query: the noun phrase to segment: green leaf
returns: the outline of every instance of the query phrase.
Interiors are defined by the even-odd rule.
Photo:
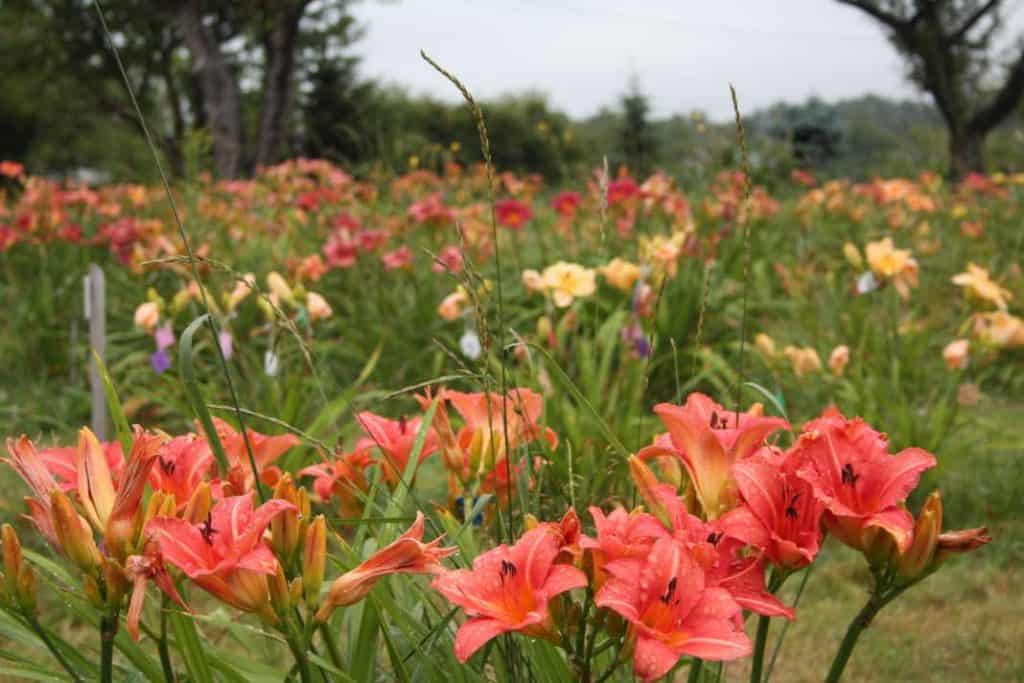
[[[192,619],[175,608],[167,616],[175,635],[177,646],[192,680],[198,683],[212,683],[212,673],[207,662],[203,647]]]
[[[98,354],[93,350],[93,358],[102,381],[106,401],[118,440],[122,447],[125,458],[131,452],[133,441],[133,433],[124,413],[120,400],[105,364]]]
[[[209,314],[203,314],[194,320],[181,335],[179,346],[179,359],[182,380],[193,411],[199,420],[210,444],[222,475],[226,476],[229,469],[229,463],[197,381],[193,361],[193,339],[195,332],[209,319]]]

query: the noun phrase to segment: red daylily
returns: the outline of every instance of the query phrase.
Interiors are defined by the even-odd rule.
[[[733,476],[743,499],[754,516],[764,528],[765,536],[757,545],[764,549],[767,559],[777,566],[789,570],[803,568],[815,560],[822,539],[821,524],[823,505],[815,496],[812,486],[796,474],[797,459],[792,454],[774,455],[767,451],[736,464],[733,468]]]
[[[457,570],[445,572],[435,579],[431,586],[454,604],[463,607],[470,619],[459,628],[455,641],[455,655],[462,662],[467,661],[476,651],[493,638],[506,632],[518,632],[536,638],[555,639],[557,635],[548,607],[549,600],[558,594],[587,585],[587,580],[582,571],[568,564],[555,563],[563,547],[564,536],[551,525],[540,525],[522,536],[513,546],[501,545],[475,558],[472,570]]]
[[[53,492],[59,492],[60,488],[56,480],[32,442],[24,434],[17,439],[8,438],[5,443],[10,458],[3,460],[15,470],[32,492],[32,496],[26,496],[24,500],[29,512],[28,517],[44,537],[56,548],[61,548],[52,520],[51,496]]]
[[[251,429],[246,429],[246,435],[250,444],[257,467],[261,472],[291,448],[301,443],[299,438],[292,434],[285,434],[273,436],[261,434]],[[216,430],[231,465],[250,468],[248,453],[242,433],[225,421],[218,418],[213,419]]]
[[[667,448],[663,439],[637,453],[641,459],[673,454],[680,458],[688,472],[697,498],[709,519],[715,519],[740,503],[731,471],[734,464],[754,454],[771,433],[789,426],[782,418],[764,417],[757,409],[740,413],[727,410],[704,394],[694,393],[689,395],[684,406],[662,403],[653,408],[669,431],[671,448]]]
[[[662,538],[655,543],[637,574],[635,563],[609,562],[608,571],[612,576],[594,598],[597,605],[615,611],[629,622],[635,639],[634,672],[646,682],[664,676],[684,654],[707,660],[730,660],[750,655],[752,647],[737,618],[741,615],[741,607],[724,588],[708,587],[703,568],[686,545],[673,538]]]
[[[415,520],[411,527],[395,541],[379,551],[355,568],[335,579],[330,588],[327,600],[316,615],[317,620],[326,621],[335,608],[353,604],[364,598],[382,577],[393,574],[438,574],[444,571],[439,561],[457,552],[457,547],[441,547],[442,538],[438,537],[427,543],[423,543],[424,519],[422,512],[418,512]]]
[[[609,205],[613,206],[639,195],[639,188],[635,181],[627,176],[614,180],[607,185],[607,201]]]
[[[498,224],[516,230],[520,230],[532,217],[532,210],[529,205],[515,199],[509,198],[495,203],[495,211]]]
[[[150,520],[145,530],[157,545],[164,560],[179,568],[195,583],[222,601],[240,610],[258,613],[273,621],[266,576],[277,571],[277,560],[263,538],[264,530],[276,516],[296,507],[281,499],[273,499],[254,509],[252,491],[243,495],[225,498],[215,504],[205,522],[196,526],[180,518],[158,517]]]
[[[358,441],[355,447],[356,453],[365,453],[376,446],[382,453],[381,467],[385,478],[392,487],[397,486],[405,470],[422,423],[422,417],[407,419],[392,420],[368,411],[357,413],[357,421],[368,436]],[[420,463],[439,449],[439,443],[434,431],[431,427],[427,433],[419,457]]]
[[[325,503],[335,496],[338,496],[342,515],[348,517],[358,517],[363,505],[359,495],[368,491],[368,483],[364,474],[365,470],[374,461],[368,452],[357,451],[347,454],[343,454],[326,463],[312,465],[302,469],[298,473],[299,477],[314,476],[313,489],[321,501]]]
[[[394,250],[386,253],[380,257],[386,271],[405,269],[411,269],[414,255],[410,247],[406,245],[404,245]]]
[[[824,522],[829,531],[849,546],[862,551],[870,550],[880,532],[889,533],[902,553],[912,542],[913,517],[901,504],[916,486],[922,473],[936,464],[935,457],[919,448],[908,448],[895,455],[889,455],[887,439],[858,417],[850,421],[833,408],[825,411],[822,417],[808,423],[794,448],[795,456],[804,460],[797,474],[811,485],[816,498],[826,507]]]
[[[563,191],[558,194],[552,199],[551,206],[560,216],[568,218],[574,216],[578,207],[582,201],[579,192],[567,191]]]

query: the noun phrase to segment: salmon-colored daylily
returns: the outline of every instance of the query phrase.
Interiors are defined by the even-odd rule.
[[[67,492],[77,490],[78,484],[77,455],[78,449],[74,446],[69,447],[57,447],[40,450],[38,454],[58,482],[62,491]],[[119,482],[124,466],[124,456],[120,441],[102,442],[102,444],[108,467],[115,482]]]
[[[794,570],[807,566],[815,559],[822,539],[821,524],[823,505],[816,498],[810,484],[797,475],[798,459],[792,454],[776,454],[766,450],[733,466],[733,472],[740,494],[753,515],[764,528],[765,536],[760,545],[771,563],[783,569]]]
[[[630,512],[619,506],[606,516],[599,508],[593,506],[588,509],[594,521],[596,538],[583,537],[580,543],[581,547],[591,552],[595,587],[600,588],[607,576],[605,565],[612,561],[635,560],[639,569],[656,540],[667,535],[665,528],[650,514],[637,510]]]
[[[335,579],[330,587],[327,599],[316,615],[317,620],[326,621],[335,608],[353,604],[363,599],[380,579],[391,574],[438,574],[444,571],[439,561],[457,552],[457,548],[440,546],[443,539],[439,537],[427,543],[422,542],[425,521],[422,512],[418,512],[415,520],[411,527],[395,541],[377,552],[358,566]]]
[[[287,451],[300,443],[300,439],[292,434],[287,434],[271,436],[262,434],[250,429],[245,429],[257,468],[262,472]],[[218,418],[213,419],[216,430],[232,468],[239,467],[251,472],[251,467],[243,434],[227,422]]]
[[[263,539],[264,530],[276,516],[294,508],[292,504],[280,499],[273,499],[254,509],[252,491],[243,495],[224,498],[216,503],[204,523],[196,525],[179,518],[159,517],[150,520],[145,531],[157,545],[164,560],[180,569],[196,584],[222,601],[240,610],[257,613],[273,622],[274,617],[269,601],[267,575],[276,573],[278,564],[270,548]]]
[[[309,466],[300,470],[297,474],[301,477],[308,476],[314,477],[313,488],[321,502],[328,503],[335,495],[339,498],[341,514],[346,517],[358,517],[363,507],[361,497],[368,491],[369,485],[365,476],[365,470],[372,462],[372,458],[368,452],[355,451],[351,453],[339,455],[329,462]]]
[[[726,589],[708,586],[704,570],[690,549],[677,539],[666,537],[656,541],[637,574],[634,563],[609,562],[608,570],[612,576],[596,595],[595,604],[618,613],[630,623],[635,645],[633,665],[635,674],[646,682],[666,675],[683,655],[688,655],[707,660],[730,660],[749,655],[753,648],[737,619],[742,609]]]
[[[553,449],[557,444],[557,436],[550,428],[543,428],[538,424],[543,408],[543,397],[539,394],[526,388],[516,388],[509,391],[505,397],[496,393],[466,393],[445,389],[441,398],[449,400],[465,421],[465,425],[457,435],[458,444],[468,456],[470,470],[484,474],[518,447],[544,438]]]
[[[912,544],[903,552],[897,548],[892,551],[889,564],[901,579],[911,583],[921,579],[938,569],[950,554],[970,552],[983,546],[991,541],[987,527],[982,527],[942,533],[943,508],[939,492],[935,491],[927,499],[915,523]]]
[[[386,481],[393,487],[397,486],[403,476],[422,424],[422,417],[407,419],[392,420],[368,411],[364,411],[357,414],[357,421],[367,436],[357,442],[354,450],[358,453],[365,453],[375,448],[381,452],[381,468]],[[431,427],[427,433],[418,459],[420,463],[438,450],[438,439]]]
[[[550,525],[540,525],[524,534],[513,546],[501,545],[474,558],[472,570],[456,570],[445,572],[435,579],[432,586],[450,601],[464,609],[470,619],[459,628],[455,641],[455,656],[462,662],[467,661],[476,651],[493,638],[504,633],[517,632],[533,637],[554,640],[557,634],[547,603],[558,594],[587,585],[587,580],[582,571],[568,564],[555,563],[564,542],[563,534]]]
[[[154,491],[160,491],[173,496],[179,509],[188,503],[199,486],[205,479],[209,473],[214,461],[213,455],[206,440],[193,434],[174,437],[162,446],[156,465],[150,471],[150,484]]]
[[[653,408],[669,431],[669,440],[660,439],[637,454],[640,460],[672,454],[682,461],[689,475],[697,498],[708,519],[715,519],[736,506],[740,501],[731,471],[734,464],[754,454],[770,434],[778,430],[788,428],[788,423],[781,418],[765,417],[757,409],[745,412],[729,411],[704,394],[694,393],[689,395],[684,406],[662,403]]]
[[[858,550],[868,551],[881,531],[891,535],[900,551],[905,551],[911,543],[914,520],[902,504],[910,492],[915,488],[922,473],[936,464],[935,457],[919,448],[908,448],[895,455],[889,455],[887,439],[859,418],[848,420],[836,408],[830,408],[819,418],[807,424],[794,448],[795,456],[804,461],[797,474],[810,484],[816,497],[826,508],[824,519],[826,527],[841,541]]]
[[[60,487],[28,436],[23,435],[17,439],[7,438],[6,445],[9,458],[4,461],[15,470],[32,492],[23,499],[29,511],[28,517],[44,537],[57,549],[61,548],[52,520],[52,512],[51,497],[54,492],[60,492]],[[77,486],[77,474],[75,480]]]

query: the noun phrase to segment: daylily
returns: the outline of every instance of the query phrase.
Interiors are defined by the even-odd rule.
[[[248,490],[255,483],[244,436],[226,421],[213,417],[214,425],[228,459],[231,470],[234,470],[242,476],[231,477],[232,481],[241,480],[244,484],[244,489]],[[258,470],[262,476],[281,455],[300,443],[300,439],[291,433],[273,436],[265,435],[248,428],[245,432]],[[229,473],[221,473],[226,478]]]
[[[1005,311],[994,311],[985,313],[976,313],[973,317],[973,333],[981,342],[1000,348],[1024,348],[1024,320]]]
[[[548,525],[541,525],[526,533],[512,546],[502,545],[475,557],[472,570],[447,571],[433,580],[432,587],[454,604],[462,607],[470,618],[458,630],[455,641],[455,656],[463,663],[487,642],[503,633],[518,632],[532,637],[553,640],[557,638],[556,628],[548,609],[548,602],[557,595],[587,585],[586,575],[574,566],[554,562],[561,551],[563,536]]]
[[[207,442],[193,433],[173,438],[164,444],[160,450],[156,465],[150,470],[149,481],[154,491],[160,491],[173,496],[179,509],[189,502],[198,486],[203,482],[213,463],[213,455]]]
[[[918,263],[912,256],[910,250],[895,248],[892,238],[887,238],[866,244],[865,249],[865,255],[872,272],[880,279],[892,282],[902,299],[909,298],[910,288],[918,286]]]
[[[545,288],[551,295],[555,306],[562,308],[568,307],[575,299],[589,297],[596,291],[595,271],[584,267],[578,264],[560,261],[544,269],[542,276]]]
[[[749,546],[762,550],[766,546],[767,534],[760,523],[748,507],[741,505],[712,521],[706,522],[687,512],[685,505],[671,485],[657,483],[649,469],[634,456],[629,460],[634,479],[643,483],[638,487],[646,503],[658,512],[666,533],[685,545],[693,554],[704,570],[706,586],[725,588],[741,607],[762,615],[794,618],[794,611],[766,590],[764,579],[764,563],[759,554],[749,555],[743,551]]]
[[[15,470],[31,491],[32,495],[23,498],[29,511],[28,517],[44,537],[56,548],[61,548],[52,519],[52,494],[60,491],[60,487],[33,444],[27,436],[23,435],[17,439],[6,439],[6,448],[10,457],[4,461]]]
[[[771,433],[789,426],[784,419],[762,416],[756,409],[746,412],[729,411],[702,393],[689,394],[685,406],[663,403],[655,406],[654,411],[669,430],[670,441],[660,440],[636,454],[642,459],[670,454],[674,455],[682,461],[689,475],[696,495],[708,519],[715,519],[736,506],[739,501],[731,470],[735,463],[753,455]]]
[[[362,497],[368,490],[369,486],[365,476],[365,469],[374,461],[368,452],[355,452],[339,455],[329,462],[309,466],[298,471],[298,476],[314,476],[313,489],[321,501],[327,503],[335,496],[339,497],[341,514],[346,517],[357,517],[362,509]]]
[[[385,479],[392,487],[397,486],[406,469],[409,458],[413,449],[422,424],[422,417],[407,419],[403,417],[398,420],[392,420],[368,411],[357,413],[357,421],[362,429],[368,436],[359,440],[354,448],[357,453],[365,453],[376,447],[382,453],[381,466]],[[418,459],[420,463],[439,449],[437,437],[431,427],[427,433]]]
[[[129,633],[133,640],[139,640],[139,628],[148,582],[152,579],[162,591],[175,602],[183,608],[188,608],[163,564],[162,557],[156,544],[149,544],[143,555],[133,555],[127,558],[125,565],[125,572],[133,585],[126,622]]]
[[[764,549],[766,557],[774,565],[787,570],[795,570],[809,565],[816,557],[822,538],[820,526],[823,506],[815,497],[812,486],[797,475],[795,458],[762,453],[734,465],[733,472],[740,494],[753,515],[764,528],[766,537],[759,545]]]
[[[571,218],[575,213],[581,201],[580,193],[572,191],[563,191],[558,194],[552,199],[551,204],[552,208],[561,216],[567,218]]]
[[[906,551],[912,540],[913,518],[901,504],[916,486],[922,472],[936,465],[935,457],[919,448],[909,448],[895,455],[889,455],[887,439],[859,418],[848,420],[835,408],[829,408],[819,418],[807,424],[793,450],[795,456],[804,460],[796,474],[811,485],[815,496],[826,508],[825,525],[840,540],[857,550],[870,551],[881,530],[891,535],[900,551]]]
[[[662,538],[655,543],[638,574],[633,563],[608,563],[608,569],[612,576],[594,598],[597,605],[615,611],[630,623],[635,645],[633,665],[635,673],[646,682],[666,675],[683,655],[687,655],[707,660],[730,660],[749,655],[753,648],[737,619],[742,609],[724,588],[707,587],[704,570],[685,545],[674,538]]]
[[[1010,291],[1000,286],[992,280],[987,270],[972,263],[968,263],[967,271],[953,276],[952,283],[963,288],[967,297],[992,304],[999,310],[1006,310],[1009,302],[1013,297]]]
[[[512,198],[499,201],[495,205],[495,211],[498,224],[516,230],[520,230],[532,217],[532,210],[529,205]]]
[[[62,491],[69,492],[78,489],[77,446],[58,447],[39,450],[38,454],[57,481]],[[119,441],[103,442],[102,446],[111,475],[116,485],[120,480],[124,467],[124,458],[122,448]]]
[[[917,581],[938,569],[949,554],[968,552],[976,549],[990,542],[991,538],[986,527],[942,533],[943,509],[939,492],[935,491],[927,499],[915,523],[912,543],[904,552],[896,548],[892,551],[889,563],[901,578],[909,582]]]
[[[396,540],[353,569],[334,580],[330,587],[327,600],[315,616],[318,621],[326,621],[335,608],[355,604],[369,593],[379,579],[392,574],[438,574],[444,571],[439,561],[457,552],[457,547],[441,547],[443,538],[439,537],[423,544],[424,517],[422,512],[417,512],[416,519],[409,529]]]
[[[591,552],[595,588],[600,588],[607,577],[605,567],[608,562],[630,560],[636,561],[638,570],[657,539],[666,536],[667,532],[654,516],[638,510],[627,512],[623,507],[616,507],[607,517],[598,507],[592,506],[589,510],[595,526],[596,538],[582,537],[580,547]]]
[[[614,288],[627,293],[633,290],[634,285],[641,275],[640,267],[633,263],[617,257],[612,260],[607,264],[598,270],[608,283]]]
[[[496,463],[508,457],[517,447],[544,438],[552,449],[557,446],[557,435],[549,428],[543,428],[538,424],[543,408],[543,397],[539,394],[526,388],[513,388],[504,398],[498,393],[466,393],[445,389],[441,400],[447,399],[464,419],[465,425],[457,435],[458,444],[468,455],[470,469],[485,473],[494,467]]]
[[[148,522],[144,530],[158,546],[163,559],[183,571],[194,583],[224,602],[240,610],[257,613],[271,621],[275,619],[269,601],[267,575],[277,573],[277,561],[263,537],[265,529],[276,516],[294,508],[292,504],[280,499],[273,499],[254,509],[252,491],[243,495],[224,498],[216,503],[205,521],[198,525],[179,518],[157,517]]]

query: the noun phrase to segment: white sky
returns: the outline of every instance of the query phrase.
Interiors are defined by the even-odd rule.
[[[614,105],[634,73],[649,96],[657,116],[701,110],[718,120],[732,115],[727,83],[736,85],[742,109],[748,112],[781,100],[796,102],[814,94],[830,101],[870,93],[893,97],[922,98],[904,78],[904,65],[879,26],[861,12],[828,0],[405,0],[364,0],[351,8],[366,34],[354,48],[363,58],[361,73],[419,94],[429,94],[454,102],[458,97],[451,85],[418,57],[420,47],[456,74],[481,99],[532,89],[545,91],[554,105],[576,117],[593,115],[603,106]],[[1012,25],[1021,27],[1020,0],[1008,2]]]

